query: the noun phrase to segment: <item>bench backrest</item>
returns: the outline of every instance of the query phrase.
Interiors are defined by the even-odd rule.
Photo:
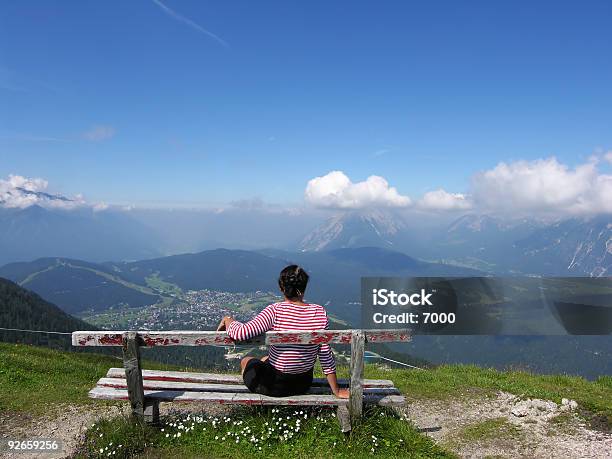
[[[162,346],[192,346],[215,345],[231,345],[235,343],[225,332],[205,331],[137,331],[139,345],[147,347]],[[239,343],[272,345],[277,344],[351,344],[355,330],[318,330],[309,332],[299,331],[271,331],[263,335],[247,341],[242,341]],[[124,331],[77,331],[72,333],[72,346],[122,346],[125,337],[128,332]],[[366,342],[374,343],[391,342],[407,342],[411,340],[410,330],[400,329],[391,330],[363,330]]]

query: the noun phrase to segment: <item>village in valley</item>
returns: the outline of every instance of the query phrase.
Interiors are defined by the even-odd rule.
[[[256,291],[252,292],[229,292],[204,289],[205,290],[190,290],[184,293],[178,291],[170,296],[164,296],[160,302],[142,307],[137,308],[123,307],[114,307],[101,312],[83,314],[84,320],[104,328],[115,329],[148,330],[211,330],[215,328],[223,316],[230,315],[241,321],[249,320],[268,305],[281,299],[271,292]]]

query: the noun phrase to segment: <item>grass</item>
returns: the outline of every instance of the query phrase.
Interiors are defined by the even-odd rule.
[[[63,352],[42,347],[0,343],[0,404],[0,411],[20,411],[38,414],[46,411],[50,405],[68,403],[75,404],[98,403],[86,397],[88,392],[103,375],[112,367],[122,366],[122,361],[111,356],[88,353]],[[154,369],[169,368],[168,366],[147,362],[145,367]]]
[[[167,419],[159,431],[123,418],[100,422],[88,430],[76,457],[129,457],[140,452],[140,457],[171,458],[207,457],[226,458],[282,458],[286,457],[301,458],[356,458],[372,456],[418,458],[451,458],[455,457],[415,430],[410,423],[389,411],[375,408],[367,412],[362,423],[348,437],[341,432],[333,411],[329,409],[279,408],[249,408],[237,408],[229,414],[216,417],[190,414]]]
[[[560,433],[571,435],[577,431],[576,423],[574,417],[571,413],[561,413],[548,420],[549,427],[546,432],[550,435],[557,435]]]
[[[182,289],[178,285],[162,280],[159,276],[159,272],[157,272],[152,275],[145,278],[146,285],[161,294],[168,295],[172,295],[177,297],[181,297],[183,293]]]
[[[142,317],[146,314],[148,308],[146,306],[134,308],[123,307],[108,309],[100,313],[93,311],[86,311],[79,314],[78,315],[81,319],[93,325],[112,330],[120,329],[127,329],[130,321]]]
[[[498,440],[516,439],[521,437],[521,429],[512,424],[504,417],[499,417],[485,420],[470,424],[461,429],[457,436],[462,441],[467,443],[472,442],[474,443],[483,441]]]

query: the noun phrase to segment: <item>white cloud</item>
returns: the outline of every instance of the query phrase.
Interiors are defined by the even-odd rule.
[[[501,162],[491,169],[475,174],[467,193],[451,193],[442,188],[425,193],[416,203],[416,208],[441,212],[472,209],[478,212],[567,217],[612,212],[612,175],[604,173],[600,168],[605,162],[612,163],[612,151],[592,156],[575,167],[564,164],[554,157],[532,160],[523,160],[511,162]],[[334,171],[309,181],[305,191],[305,200],[318,208],[359,209],[381,207],[405,207],[411,204],[410,197],[400,195],[383,177],[373,176],[362,182],[354,183],[341,171]]]
[[[0,207],[13,208],[26,208],[35,205],[51,208],[66,209],[73,209],[87,204],[81,195],[78,195],[73,198],[69,198],[59,195],[47,192],[48,182],[40,178],[29,178],[17,175],[9,175],[7,180],[0,179]]]
[[[45,190],[48,184],[45,180],[38,178],[32,179],[15,175],[9,175],[7,180],[0,179],[0,205],[11,208],[24,208],[36,203],[38,199],[35,193]]]
[[[418,207],[429,210],[463,210],[471,208],[472,204],[466,196],[466,195],[459,193],[450,193],[442,189],[428,192],[418,201]]]
[[[82,134],[82,137],[87,140],[97,142],[109,139],[115,136],[116,132],[112,126],[102,125],[95,125],[90,129]]]
[[[409,197],[400,195],[394,187],[390,187],[387,181],[382,177],[373,175],[361,182],[353,183],[342,171],[333,171],[324,176],[313,178],[308,182],[305,192],[305,200],[316,207],[325,208],[348,209],[361,209],[371,207],[406,207],[412,202]]]
[[[487,210],[518,212],[546,212],[560,214],[583,214],[612,212],[612,175],[600,174],[597,168],[598,161],[591,159],[587,162],[572,168],[553,157],[531,161],[518,161],[510,163],[502,162],[492,169],[475,175],[472,180],[472,196],[476,205]]]
[[[27,178],[22,176],[14,175],[10,175],[7,181],[0,180],[0,183],[3,183],[12,188],[22,188],[25,190],[33,192],[42,191],[46,189],[48,185],[47,181],[41,178]]]

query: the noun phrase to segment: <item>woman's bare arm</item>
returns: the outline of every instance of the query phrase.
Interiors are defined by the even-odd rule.
[[[334,373],[330,373],[326,375],[329,384],[332,391],[337,397],[342,398],[349,398],[349,393],[348,389],[340,388],[337,381],[337,377],[335,371]]]

